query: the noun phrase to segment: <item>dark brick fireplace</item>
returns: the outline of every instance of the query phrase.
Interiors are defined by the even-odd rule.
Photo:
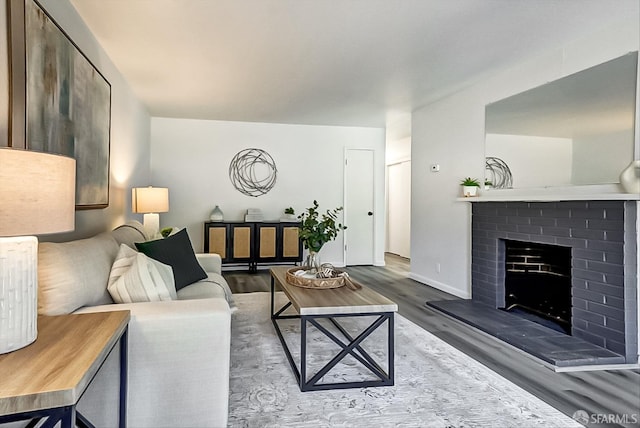
[[[554,245],[569,248],[571,253],[571,319],[570,334],[574,336],[623,356],[627,362],[637,363],[637,280],[637,208],[635,201],[568,201],[564,202],[476,202],[472,204],[472,300],[497,308],[504,308],[507,299],[505,295],[506,257],[505,240]]]

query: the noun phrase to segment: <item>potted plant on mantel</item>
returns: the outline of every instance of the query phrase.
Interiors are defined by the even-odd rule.
[[[463,190],[463,197],[472,197],[477,196],[477,191],[480,186],[479,180],[468,177],[462,180],[461,183]]]
[[[314,199],[313,206],[306,209],[302,214],[298,216],[301,222],[301,226],[299,227],[300,237],[305,249],[309,252],[305,262],[304,267],[311,270],[312,273],[318,271],[320,264],[318,254],[325,243],[332,241],[337,237],[338,232],[347,228],[347,227],[337,222],[338,213],[344,208],[340,207],[332,210],[328,210],[324,213],[320,214],[318,202]]]

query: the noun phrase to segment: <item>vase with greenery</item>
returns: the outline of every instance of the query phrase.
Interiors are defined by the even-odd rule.
[[[461,183],[463,190],[463,197],[472,197],[477,195],[477,191],[480,186],[480,182],[476,179],[469,177],[462,179]]]
[[[300,238],[304,247],[309,253],[306,259],[304,266],[313,272],[317,272],[320,264],[318,254],[325,243],[332,241],[336,238],[339,232],[347,227],[338,222],[338,213],[344,208],[340,207],[331,210],[327,210],[323,213],[320,212],[318,202],[314,199],[313,206],[306,209],[302,214],[298,216],[301,222],[299,229],[300,233]]]

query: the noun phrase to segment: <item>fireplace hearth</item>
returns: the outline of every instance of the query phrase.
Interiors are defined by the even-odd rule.
[[[478,201],[472,203],[472,239],[471,300],[428,302],[434,307],[557,366],[595,365],[627,363],[636,364],[638,360],[638,259],[637,236],[638,206],[635,201],[616,200],[539,202],[497,201]],[[529,251],[535,256],[539,249],[552,244],[560,252],[534,260],[530,255],[516,254],[507,251],[508,243],[516,242],[516,252]]]
[[[505,305],[501,309],[561,332],[571,335],[571,248],[560,246],[508,240],[502,240],[505,247]]]

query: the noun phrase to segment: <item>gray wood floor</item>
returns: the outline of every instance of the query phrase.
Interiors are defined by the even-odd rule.
[[[455,299],[458,298],[408,278],[409,261],[387,253],[385,267],[357,266],[346,268],[350,275],[396,302],[399,308],[399,313],[418,325],[569,416],[580,410],[585,410],[590,417],[589,427],[615,426],[640,427],[640,370],[618,370],[557,373],[541,362],[504,343],[425,305],[425,301],[434,300]],[[223,271],[224,275],[234,293],[269,291],[270,281],[269,272],[265,270],[251,275],[245,271]]]

